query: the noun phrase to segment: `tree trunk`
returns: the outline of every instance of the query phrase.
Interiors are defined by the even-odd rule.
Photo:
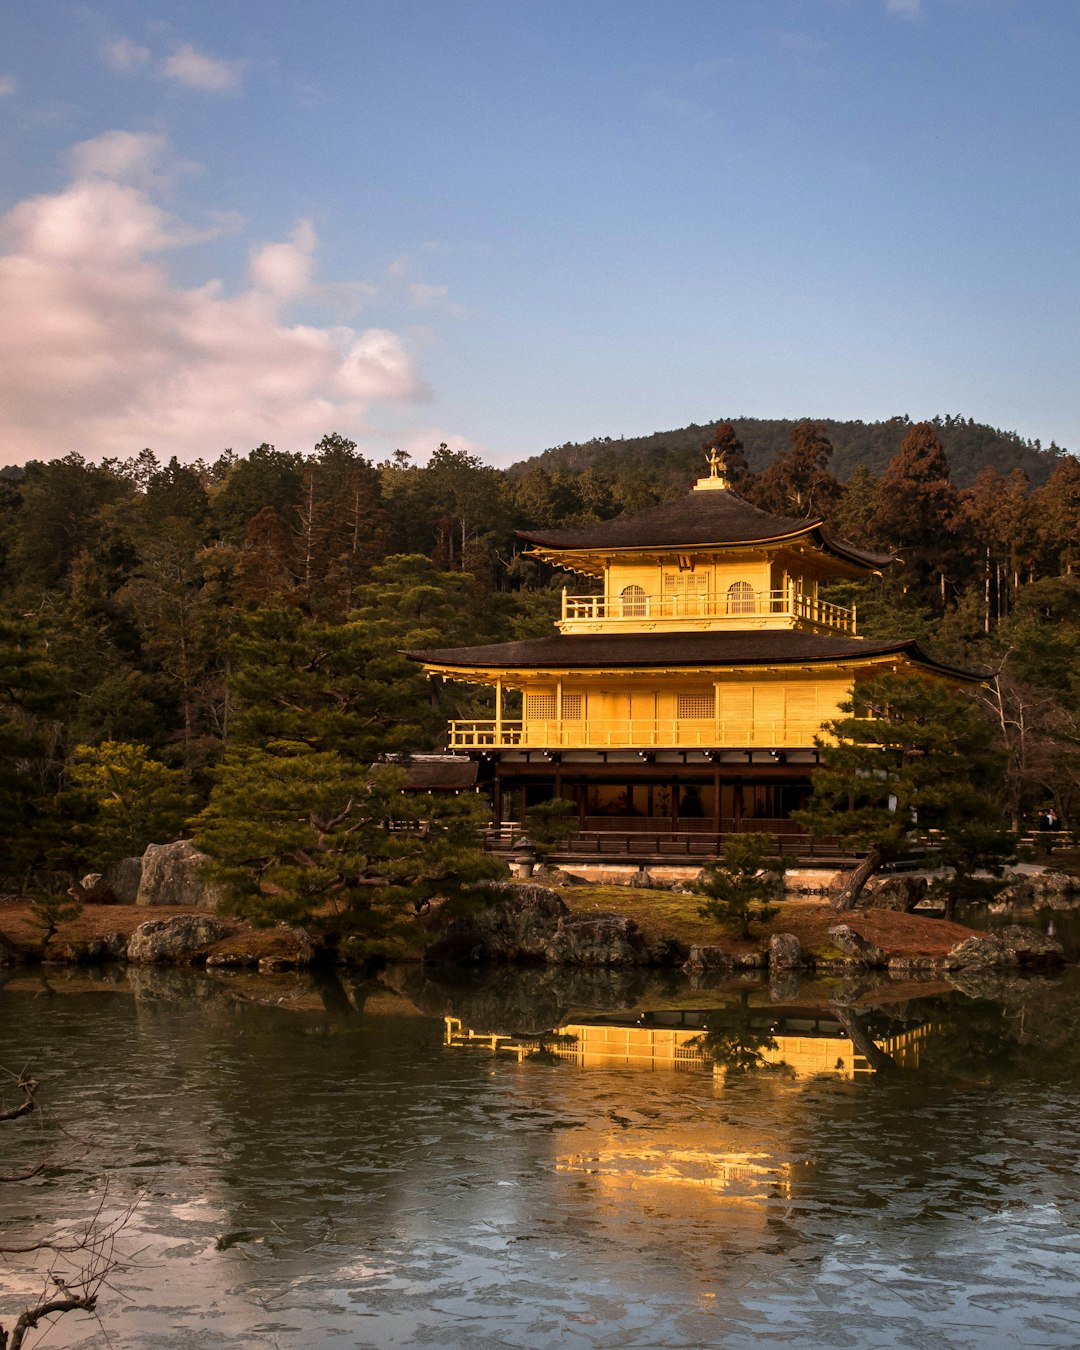
[[[832,901],[832,908],[838,912],[846,912],[854,908],[866,883],[879,869],[885,860],[884,852],[875,845],[867,856],[850,875],[846,883],[840,890]]]
[[[830,1006],[835,1017],[847,1033],[856,1051],[863,1056],[874,1071],[880,1073],[895,1072],[899,1067],[894,1058],[881,1049],[873,1040],[855,1013],[849,1008],[834,1003]]]

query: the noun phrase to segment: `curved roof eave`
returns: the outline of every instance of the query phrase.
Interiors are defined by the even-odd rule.
[[[994,672],[965,670],[934,659],[920,649],[915,639],[879,641],[829,637],[793,630],[764,630],[755,632],[693,634],[562,635],[468,648],[409,650],[402,654],[434,671],[540,671],[547,670],[600,671],[642,671],[766,667],[849,666],[896,657],[955,681],[982,684]]]

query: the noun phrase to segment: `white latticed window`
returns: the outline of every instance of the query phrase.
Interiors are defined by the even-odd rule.
[[[554,721],[556,714],[556,701],[554,692],[549,693],[530,693],[525,695],[525,720],[530,721]]]
[[[738,581],[728,587],[728,612],[734,614],[753,614],[755,609],[755,596],[752,586],[744,581]]]
[[[714,696],[712,691],[690,691],[677,693],[677,718],[682,719],[712,719],[714,715]]]
[[[562,697],[562,716],[564,721],[577,721],[583,718],[583,695],[579,693],[564,693]]]
[[[646,614],[646,596],[642,587],[635,585],[626,586],[621,592],[620,596],[622,603],[622,614],[627,617],[640,617]]]

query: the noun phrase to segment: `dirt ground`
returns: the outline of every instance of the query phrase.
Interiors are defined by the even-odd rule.
[[[796,899],[782,903],[780,914],[767,925],[755,926],[753,940],[744,943],[697,914],[699,898],[665,891],[637,890],[623,886],[579,886],[560,891],[572,912],[616,912],[634,919],[651,942],[670,936],[688,944],[717,944],[733,952],[760,949],[772,931],[795,934],[806,952],[839,956],[828,940],[827,929],[842,921],[892,955],[908,957],[941,956],[972,933],[961,925],[923,916],[873,910],[837,915],[828,905],[816,900]],[[53,941],[58,947],[68,943],[80,944],[118,931],[128,937],[141,923],[201,912],[188,907],[86,905],[76,919],[61,925]],[[0,933],[20,950],[31,951],[40,946],[41,930],[33,922],[28,901],[9,897],[0,902]],[[279,929],[254,929],[245,921],[231,920],[229,935],[217,948],[259,957],[277,955],[282,939]]]
[[[581,886],[559,892],[573,912],[614,911],[633,918],[652,942],[669,935],[689,944],[717,944],[733,952],[759,949],[772,933],[793,933],[807,952],[839,955],[828,940],[827,929],[843,922],[893,956],[926,957],[941,956],[973,933],[963,925],[922,915],[870,910],[838,915],[827,903],[812,899],[794,899],[782,902],[779,914],[766,925],[753,925],[754,937],[748,942],[732,937],[714,923],[698,916],[699,897],[664,891],[638,890],[620,886]]]

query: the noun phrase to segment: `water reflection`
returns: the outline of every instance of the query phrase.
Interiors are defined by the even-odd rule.
[[[515,971],[456,977],[408,968],[371,981],[139,971],[134,975],[17,972],[0,992],[0,1063],[35,1063],[57,1115],[98,1146],[73,1173],[36,1178],[27,1191],[0,1188],[0,1229],[34,1230],[77,1218],[106,1177],[117,1202],[150,1185],[130,1239],[143,1253],[102,1307],[116,1347],[475,1346],[912,1346],[1075,1345],[1080,1318],[1080,1192],[1075,1169],[1074,1123],[1080,1107],[1078,978],[985,980],[961,993],[943,984],[843,983],[778,987],[756,979],[705,991],[664,976]],[[53,1344],[104,1344],[91,1327],[65,1328]]]
[[[863,1014],[851,1008],[832,1005],[754,1008],[746,990],[741,997],[724,1007],[708,1009],[654,1009],[629,1016],[614,1014],[563,1023],[533,1038],[465,1026],[457,1016],[444,1017],[446,1046],[473,1049],[480,1047],[523,1059],[564,1061],[580,1068],[619,1068],[643,1071],[681,1071],[707,1069],[721,1075],[778,1069],[794,1077],[833,1076],[850,1080],[874,1072],[918,1066],[920,1049],[935,1028],[916,1019]]]

